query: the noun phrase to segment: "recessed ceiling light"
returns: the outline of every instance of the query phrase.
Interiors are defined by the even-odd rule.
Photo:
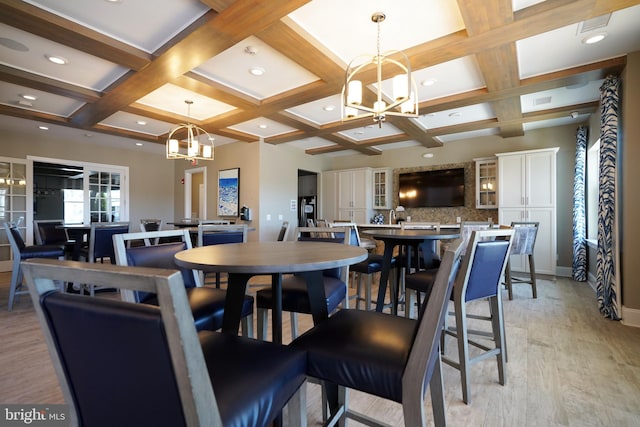
[[[437,80],[435,79],[425,79],[427,80],[423,80],[421,83],[422,86],[430,86],[435,84]]]
[[[458,112],[451,112],[450,114],[449,112],[449,117],[461,117],[462,113]]]
[[[328,105],[322,108],[324,109],[324,110],[328,112],[330,112],[335,110],[335,106],[333,105]]]
[[[147,122],[142,120],[138,120],[137,123],[139,125],[144,126],[148,123]]]
[[[265,124],[260,124],[259,127],[261,129],[266,129],[268,126]]]
[[[597,43],[603,40],[607,35],[607,33],[601,33],[586,37],[582,39],[582,43],[587,44],[592,44]]]
[[[64,58],[62,57],[49,55],[45,55],[45,56],[49,61],[58,65],[65,65],[69,62]]]
[[[423,159],[424,158],[433,158],[434,156],[434,154],[429,152],[422,154]]]
[[[106,2],[111,3],[121,3],[122,0],[105,0]]]
[[[85,133],[84,136],[88,138],[94,137],[93,136],[93,134],[89,133]]]
[[[23,97],[22,98],[30,101],[34,101],[37,100],[37,97],[33,95],[25,94],[19,96]]]
[[[265,71],[263,68],[259,67],[251,67],[249,70],[250,74],[254,75],[255,76],[260,76],[264,75]]]
[[[41,130],[49,130],[49,128],[47,126],[41,125],[37,127]]]
[[[135,145],[141,147],[139,146],[143,146],[143,143],[140,142],[136,142]]]

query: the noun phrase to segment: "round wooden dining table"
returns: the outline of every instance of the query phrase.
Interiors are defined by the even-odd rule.
[[[384,247],[383,262],[376,306],[376,311],[380,312],[383,310],[389,274],[394,250],[397,245],[403,248],[412,246],[415,247],[421,243],[427,241],[432,241],[431,250],[431,254],[425,254],[423,258],[435,257],[435,241],[445,239],[455,239],[460,237],[460,233],[458,229],[453,229],[449,230],[445,229],[436,230],[432,229],[411,229],[383,228],[385,229],[367,230],[362,231],[362,233],[384,242]],[[399,297],[399,284],[391,293],[392,313],[397,315],[397,309]]]
[[[205,246],[182,251],[175,255],[175,260],[178,266],[208,272],[228,272],[228,283],[222,332],[237,334],[240,322],[242,304],[248,281],[251,277],[258,275],[271,275],[273,296],[272,319],[273,342],[282,343],[282,307],[281,292],[283,274],[294,273],[299,274],[306,278],[314,325],[328,317],[325,292],[322,283],[322,271],[354,264],[367,258],[367,251],[359,247],[335,243],[294,241],[285,242],[252,242]]]

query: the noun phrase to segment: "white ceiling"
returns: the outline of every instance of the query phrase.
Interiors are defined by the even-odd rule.
[[[282,22],[309,40],[344,69],[349,61],[360,54],[374,54],[376,47],[376,27],[369,18],[374,11],[383,10],[388,17],[381,25],[381,50],[405,50],[466,29],[458,2],[454,0],[375,0],[314,0],[289,14]],[[197,0],[122,0],[114,2],[103,0],[26,0],[30,4],[84,27],[122,43],[122,49],[137,49],[151,55],[191,25],[206,18],[209,7]],[[621,56],[640,49],[640,5],[613,12],[606,26],[582,33],[580,22],[515,41],[520,79],[525,79]],[[199,60],[199,65],[191,70],[198,80],[255,105],[275,99],[299,88],[311,85],[323,78],[281,53],[258,36],[250,36],[212,57]],[[125,79],[129,68],[12,26],[6,22],[0,24],[0,64],[29,74],[34,81],[39,77],[84,89],[98,98]],[[239,112],[242,108],[217,99],[214,92],[205,93],[172,83],[167,83],[136,100],[137,112],[118,111],[98,122],[102,125],[160,138],[178,123],[191,119],[205,121]],[[0,104],[9,108],[0,118],[0,129],[35,126],[39,121],[21,118],[20,110],[42,113],[70,121],[87,100],[53,93],[35,84],[23,85],[4,80],[0,82]],[[471,54],[413,71],[421,103],[484,89],[486,81],[475,57]],[[523,114],[598,101],[601,79],[594,79],[583,84],[523,94],[519,97]],[[415,123],[426,130],[497,118],[490,102],[485,102],[421,114]],[[340,96],[336,93],[282,108],[288,115],[305,124],[316,127],[340,121]],[[257,114],[227,125],[224,132],[216,133],[216,144],[234,142],[232,130],[260,138],[268,138],[296,131],[292,123]],[[381,127],[367,126],[335,132],[351,141],[361,141],[404,133],[389,122]],[[496,127],[466,132],[444,132],[435,139],[441,142],[497,133]],[[286,142],[304,150],[335,145],[319,135]],[[579,117],[529,122],[523,125],[524,130],[586,121],[582,113]],[[407,141],[376,145],[375,149],[384,150],[420,144],[409,137]],[[607,37],[599,43],[588,46],[582,42],[585,36],[606,31]],[[542,2],[534,0],[513,0],[512,7],[515,12]],[[46,55],[63,56],[68,65],[55,65],[46,60]],[[251,67],[262,67],[264,75],[258,77],[248,73]],[[163,120],[165,112],[177,116],[182,120]],[[67,128],[49,122],[50,132]],[[20,97],[27,94],[37,97],[28,104]],[[194,100],[188,115],[185,99]],[[355,152],[347,149],[330,155],[342,155]],[[383,82],[383,92],[390,92],[389,82]],[[311,56],[307,60],[310,64],[317,59]],[[422,85],[429,80],[433,85]]]

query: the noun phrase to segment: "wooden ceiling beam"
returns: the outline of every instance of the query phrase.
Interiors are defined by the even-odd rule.
[[[95,124],[163,85],[176,79],[216,55],[256,32],[262,30],[289,13],[307,3],[309,0],[268,0],[268,7],[256,7],[256,2],[251,0],[237,0],[223,12],[196,29],[187,36],[157,57],[153,61],[101,98],[98,102],[85,106],[74,115],[72,122],[80,127]]]
[[[99,92],[86,88],[25,71],[0,64],[0,80],[6,82],[50,93],[84,102],[95,102],[103,95]]]

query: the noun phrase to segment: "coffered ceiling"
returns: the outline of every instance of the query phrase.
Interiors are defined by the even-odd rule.
[[[0,128],[48,126],[50,131],[72,128],[130,141],[163,144],[170,128],[190,120],[215,135],[217,145],[238,141],[294,145],[311,154],[343,155],[347,154],[378,155],[384,150],[417,145],[433,147],[478,135],[496,134],[506,138],[522,135],[530,129],[584,122],[598,106],[599,86],[606,75],[623,70],[627,53],[640,50],[640,0],[402,0],[256,0],[0,0]],[[420,116],[414,119],[390,117],[380,128],[369,119],[341,122],[340,96],[347,64],[358,55],[376,53],[376,27],[370,15],[382,10],[388,18],[381,24],[381,51],[402,50],[409,56],[418,88]],[[383,69],[383,92],[390,96],[390,74]],[[597,33],[607,36],[599,43],[587,44],[583,41]],[[364,83],[374,90],[375,73],[366,73]],[[67,63],[58,66],[47,59],[54,55]],[[194,102],[187,117],[186,99]],[[250,72],[257,68],[263,72],[259,77]]]

